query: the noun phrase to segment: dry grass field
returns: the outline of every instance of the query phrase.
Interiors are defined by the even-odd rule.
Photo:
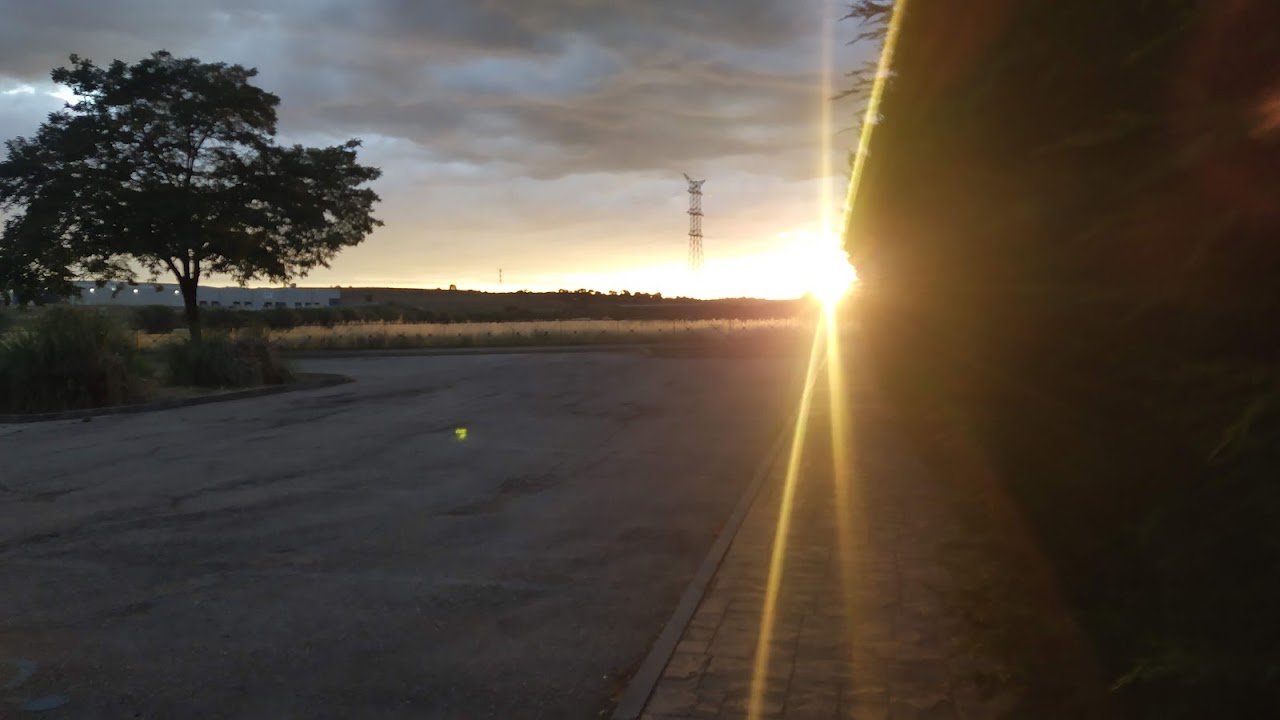
[[[790,333],[802,327],[798,319],[768,320],[557,320],[492,323],[355,323],[329,327],[308,326],[282,330],[254,330],[265,335],[279,348],[288,351],[440,348],[497,346],[619,344],[667,342],[701,342],[766,333]],[[173,336],[138,334],[139,345],[145,349],[162,343]]]

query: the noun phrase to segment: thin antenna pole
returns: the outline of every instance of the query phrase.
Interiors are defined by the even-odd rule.
[[[702,186],[707,180],[694,180],[686,174],[684,176],[688,184],[689,200],[689,224],[688,257],[689,269],[696,271],[701,270],[703,266],[702,203]]]

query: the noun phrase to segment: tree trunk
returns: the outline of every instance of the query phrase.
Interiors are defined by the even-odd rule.
[[[186,278],[179,278],[179,284],[184,303],[185,315],[191,341],[198,343],[202,341],[202,335],[197,297],[197,283],[194,279]]]

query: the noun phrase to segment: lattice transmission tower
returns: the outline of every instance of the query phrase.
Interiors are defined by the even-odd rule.
[[[703,266],[702,203],[702,186],[706,180],[694,180],[686,174],[684,176],[688,184],[689,202],[689,221],[688,262],[691,270],[701,270]]]

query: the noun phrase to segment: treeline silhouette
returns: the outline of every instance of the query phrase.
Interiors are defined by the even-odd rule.
[[[915,421],[923,445],[939,456],[940,476],[978,491],[990,479],[1016,503],[1096,649],[1114,696],[1129,715],[1143,718],[1280,717],[1280,359],[1280,4],[1270,0],[1159,0],[1108,2],[1045,0],[912,0],[907,10],[847,243],[865,285],[868,350],[885,387]],[[852,13],[881,29],[892,3],[861,0]]]
[[[589,319],[616,320],[756,320],[792,318],[813,310],[813,302],[802,300],[715,299],[664,298],[660,295],[583,292],[572,293],[487,293],[471,291],[436,291],[366,288],[342,290],[341,306],[302,308],[281,307],[258,310],[204,307],[202,319],[205,328],[220,330],[264,327],[277,330],[308,326],[331,327],[338,325],[362,323],[446,323]],[[182,314],[176,307],[152,306],[133,310],[133,327],[152,334],[168,333],[184,325]]]

